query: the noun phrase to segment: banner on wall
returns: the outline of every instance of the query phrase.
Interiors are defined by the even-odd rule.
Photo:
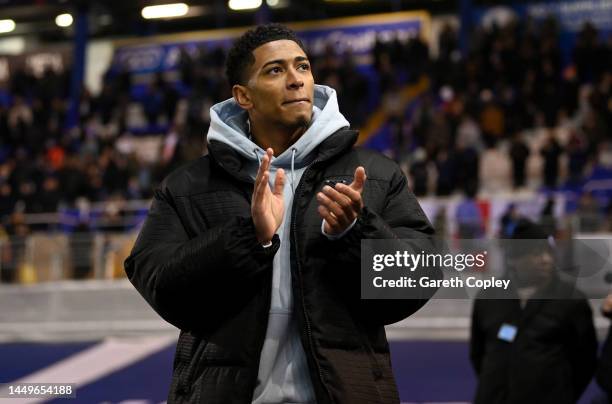
[[[566,1],[544,2],[525,5],[527,15],[537,20],[552,16],[556,17],[562,29],[569,32],[579,32],[585,23],[589,22],[602,32],[612,33],[612,3],[608,0],[564,0]]]
[[[69,48],[53,49],[55,50],[36,51],[18,55],[8,55],[4,56],[0,55],[0,86],[6,85],[10,81],[11,77],[21,70],[28,72],[38,78],[42,78],[45,71],[49,69],[59,73],[63,72],[70,66],[71,60],[71,52]]]
[[[612,33],[612,2],[608,0],[571,0],[549,1],[531,2],[527,4],[517,3],[507,5],[481,8],[475,8],[473,16],[475,22],[489,28],[493,24],[503,25],[509,20],[517,17],[521,19],[530,18],[536,22],[541,22],[548,18],[554,18],[558,23],[561,48],[566,62],[569,62],[578,34],[587,22],[598,30],[600,38],[605,41]]]
[[[430,18],[428,13],[423,11],[413,11],[325,20],[321,21],[289,24],[313,55],[321,55],[329,45],[340,53],[350,51],[360,61],[359,57],[370,53],[378,39],[385,42],[398,38],[404,40],[420,35],[426,38],[429,31]],[[137,43],[130,41],[117,42],[113,59],[112,72],[127,71],[133,74],[143,74],[168,71],[177,69],[182,49],[192,54],[203,48],[211,50],[220,47],[229,47],[234,39],[243,33],[247,28],[207,31],[138,39]]]

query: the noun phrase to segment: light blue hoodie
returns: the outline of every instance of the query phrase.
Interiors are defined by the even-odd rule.
[[[259,382],[253,394],[253,404],[288,403],[315,403],[316,401],[308,370],[305,353],[300,340],[300,334],[293,311],[293,300],[291,284],[290,257],[290,226],[293,197],[303,172],[315,158],[314,149],[323,141],[338,130],[349,126],[349,123],[339,111],[335,89],[326,86],[315,85],[313,115],[309,128],[291,147],[271,160],[269,184],[273,185],[277,169],[282,167],[286,172],[286,181],[283,193],[285,205],[283,222],[277,232],[280,239],[280,247],[273,260],[273,274],[271,300],[267,330],[261,354],[258,375]],[[266,152],[248,138],[248,113],[238,106],[233,98],[212,106],[210,113],[211,123],[208,135],[208,141],[215,140],[229,145],[250,162],[247,166],[252,178],[256,176],[260,160]]]

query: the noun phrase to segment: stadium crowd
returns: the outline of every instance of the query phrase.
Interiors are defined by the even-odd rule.
[[[418,38],[377,43],[372,54],[375,75],[366,75],[354,65],[352,55],[337,55],[332,48],[313,60],[316,81],[337,88],[341,109],[356,128],[361,126],[368,117],[368,100],[379,94],[379,104],[387,106],[393,145],[389,153],[406,166],[415,194],[446,196],[462,190],[470,194],[488,187],[483,175],[494,176],[506,160],[511,182],[493,191],[522,187],[556,189],[568,184],[580,187],[595,167],[608,164],[612,118],[611,43],[599,40],[597,31],[589,24],[579,33],[570,63],[564,63],[555,25],[552,20],[544,24],[513,23],[506,26],[474,30],[465,58],[460,51],[457,32],[448,26],[440,33],[438,57],[431,59],[427,45]],[[205,149],[204,137],[209,121],[208,110],[213,103],[231,96],[223,74],[224,50],[219,48],[192,53],[181,50],[178,66],[178,86],[161,73],[153,77],[136,96],[134,78],[128,72],[106,73],[100,93],[94,96],[84,87],[79,106],[79,125],[66,130],[69,72],[46,71],[38,80],[25,70],[14,75],[7,89],[9,102],[0,105],[0,215],[10,234],[15,234],[21,213],[55,212],[58,208],[75,206],[77,200],[99,201],[149,198],[155,185],[176,166],[201,154]],[[143,161],[134,151],[119,147],[121,140],[131,135],[135,104],[147,129],[164,133],[157,162]],[[394,108],[393,95],[402,85],[416,81],[425,74],[430,80],[430,88],[407,108]],[[537,168],[541,181],[532,182],[529,160],[535,156],[542,162]]]

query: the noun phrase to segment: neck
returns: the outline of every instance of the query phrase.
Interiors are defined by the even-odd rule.
[[[253,141],[263,149],[272,148],[276,157],[281,154],[290,147],[304,134],[307,129],[307,126],[301,126],[294,128],[271,127],[264,125],[256,124],[251,120],[251,132]]]

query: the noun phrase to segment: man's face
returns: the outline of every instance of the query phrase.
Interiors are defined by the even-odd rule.
[[[553,275],[554,269],[554,261],[553,252],[547,248],[543,248],[540,250],[527,253],[516,259],[514,268],[519,279],[524,285],[531,285],[536,286],[544,284],[550,280]]]
[[[252,52],[256,62],[250,67],[245,91],[248,96],[248,103],[242,105],[250,112],[252,120],[278,124],[280,126],[288,128],[295,128],[308,125],[312,116],[314,89],[314,81],[307,56],[297,43],[291,40],[277,40],[261,45]]]

